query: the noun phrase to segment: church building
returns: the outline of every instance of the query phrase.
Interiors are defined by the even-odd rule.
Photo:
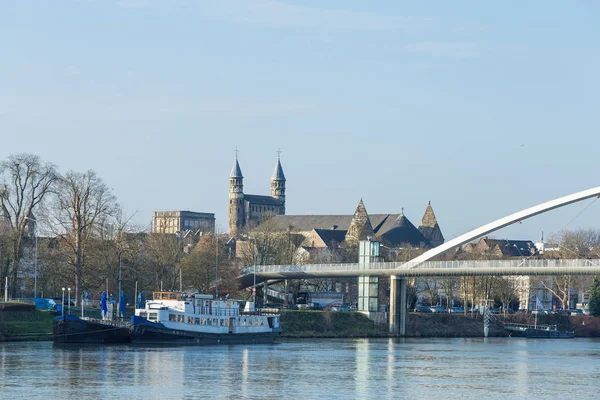
[[[243,189],[243,177],[237,156],[229,177],[229,235],[235,237],[256,227],[268,220],[269,229],[275,232],[291,232],[302,235],[305,239],[302,246],[314,248],[337,246],[343,242],[349,243],[367,239],[377,240],[390,248],[413,247],[433,248],[443,243],[444,239],[431,205],[429,202],[418,229],[404,214],[404,210],[399,214],[368,214],[361,198],[354,214],[336,215],[285,215],[285,179],[279,155],[271,179],[271,196],[244,194]]]
[[[243,191],[243,176],[237,156],[229,177],[229,235],[234,236],[244,231],[252,226],[256,226],[266,218],[272,216],[285,214],[285,187],[286,179],[278,156],[276,164],[271,180],[271,196],[246,194]]]

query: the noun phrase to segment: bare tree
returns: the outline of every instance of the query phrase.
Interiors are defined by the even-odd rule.
[[[53,212],[54,226],[61,230],[56,234],[61,237],[62,251],[67,262],[72,268],[75,290],[74,297],[77,302],[81,291],[83,275],[87,265],[86,261],[88,249],[94,240],[99,238],[96,233],[97,225],[109,216],[117,214],[118,206],[115,199],[110,190],[94,172],[90,170],[84,173],[70,171],[58,181],[58,185]]]
[[[222,240],[215,242],[215,234],[206,234],[201,237],[194,249],[181,260],[181,268],[183,272],[184,281],[188,283],[193,289],[204,293],[215,292],[215,284],[217,277],[217,269],[218,267],[219,290],[219,295],[224,294],[235,295],[239,293],[239,272],[234,264],[226,256],[225,242]]]
[[[52,191],[58,176],[54,165],[42,161],[35,155],[23,153],[11,155],[7,160],[0,163],[0,206],[4,221],[8,223],[11,229],[10,244],[8,251],[8,260],[0,272],[1,278],[8,277],[10,290],[13,296],[16,292],[17,278],[23,250],[23,239],[30,223],[29,219],[35,219],[34,212],[42,203],[48,194]]]
[[[144,248],[144,256],[148,270],[148,274],[153,275],[153,287],[162,290],[163,286],[170,290],[175,290],[178,273],[176,269],[183,255],[181,243],[175,234],[155,233],[150,233],[145,237]]]
[[[496,292],[499,299],[502,304],[505,316],[510,303],[516,298],[517,277],[509,276],[504,277],[497,277],[496,282]]]
[[[450,307],[454,298],[459,290],[460,286],[460,277],[444,276],[439,278],[440,284],[444,291],[446,296],[447,307]]]

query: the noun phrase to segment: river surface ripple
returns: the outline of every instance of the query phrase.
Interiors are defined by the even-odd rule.
[[[600,394],[600,339],[551,340],[490,338],[486,339],[357,339],[283,340],[273,345],[248,345],[197,347],[82,346],[60,347],[47,342],[0,343],[0,399],[189,399],[206,398],[229,399],[276,399],[283,398],[306,399],[446,399],[467,398],[498,399],[531,398],[539,399],[592,398]]]

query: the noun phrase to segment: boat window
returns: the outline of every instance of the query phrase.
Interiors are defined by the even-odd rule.
[[[153,293],[153,298],[156,300],[160,299],[160,293]]]
[[[193,322],[197,325],[201,324],[200,323],[200,318],[195,318],[195,322]]]
[[[149,312],[148,320],[153,321],[157,321],[158,319],[158,313],[152,312],[150,314]]]
[[[214,318],[213,319],[213,326],[218,326],[218,319]]]
[[[169,314],[169,321],[174,321],[172,322],[176,321],[176,315],[174,314]]]
[[[260,321],[260,325],[263,326],[264,326],[264,319],[261,319]]]
[[[160,296],[161,294],[161,299],[168,299],[168,293],[161,293]]]
[[[212,325],[212,319],[208,318],[207,321],[207,325],[210,326]]]
[[[201,321],[201,325],[205,325],[207,324],[207,320],[206,318],[202,318]]]
[[[147,312],[140,312],[139,315],[139,317],[143,318],[147,318]]]
[[[169,299],[176,299],[176,295],[175,293],[171,293],[169,296]]]
[[[258,319],[255,318],[254,322],[254,326],[258,326],[259,324]]]
[[[184,315],[177,315],[177,322],[184,322]]]
[[[189,324],[193,324],[194,322],[194,318],[192,317],[188,317],[187,322]]]
[[[226,326],[226,324],[227,320],[225,319],[221,319],[220,321],[220,325],[222,326]]]
[[[245,318],[241,320],[241,324],[242,326],[246,326],[246,319]]]

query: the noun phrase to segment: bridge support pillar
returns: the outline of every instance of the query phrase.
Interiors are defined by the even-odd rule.
[[[407,310],[406,303],[407,299],[406,288],[406,278],[394,276],[390,276],[390,298],[389,321],[389,327],[390,333],[405,337],[406,331],[406,314]]]

